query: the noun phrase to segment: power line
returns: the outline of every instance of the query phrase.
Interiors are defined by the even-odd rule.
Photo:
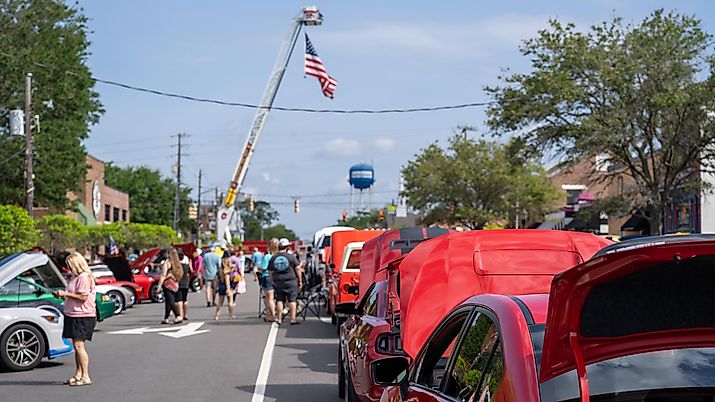
[[[254,109],[268,109],[278,111],[312,113],[351,114],[385,114],[404,113],[427,112],[460,109],[487,106],[495,103],[495,101],[476,102],[450,105],[445,105],[428,107],[406,108],[372,109],[323,109],[270,106],[259,105],[241,102],[227,101],[215,99],[198,97],[171,92],[164,91],[133,85],[111,80],[101,79],[90,74],[89,78],[96,82],[129,90],[151,94],[166,97],[196,102]],[[44,64],[32,61],[31,64],[45,69],[57,71],[69,75],[80,77],[84,76],[72,71],[54,69]],[[3,55],[17,60],[19,58],[4,52],[0,52]]]

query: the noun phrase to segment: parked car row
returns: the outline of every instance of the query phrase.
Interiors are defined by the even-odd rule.
[[[669,236],[631,240],[616,244],[596,236],[577,232],[522,230],[447,232],[425,227],[384,232],[363,244],[359,267],[359,287],[347,289],[357,300],[335,304],[335,314],[350,316],[340,329],[338,356],[340,396],[350,401],[588,401],[699,400],[712,398],[715,390],[715,299],[710,292],[715,274],[715,237],[706,236]]]

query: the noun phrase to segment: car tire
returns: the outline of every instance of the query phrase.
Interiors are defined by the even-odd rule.
[[[133,305],[138,303],[136,291],[133,288],[129,287],[123,287],[126,289],[130,291],[132,300],[130,304],[130,307],[134,306]]]
[[[46,344],[43,336],[37,328],[28,324],[16,324],[7,329],[0,337],[0,363],[9,370],[16,371],[21,371],[34,369],[39,364],[46,353]]]
[[[164,299],[163,291],[160,289],[156,283],[151,286],[150,291],[150,297],[153,302],[158,303],[163,303]]]
[[[115,304],[115,309],[113,313],[115,315],[117,315],[124,311],[126,305],[126,301],[123,294],[116,290],[111,290],[106,293],[107,297]]]
[[[192,291],[197,292],[198,292],[201,290],[201,286],[200,281],[198,277],[196,277],[191,283],[191,287]]]
[[[345,380],[345,374],[344,365],[342,357],[342,349],[340,346],[338,349],[338,366],[339,370],[338,375],[338,395],[340,399],[345,399],[345,391],[346,387]]]
[[[345,398],[346,402],[359,402],[358,398],[353,385],[351,375],[349,370],[346,370],[345,375],[345,384],[346,392]]]

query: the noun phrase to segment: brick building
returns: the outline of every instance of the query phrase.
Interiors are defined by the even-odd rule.
[[[85,225],[103,224],[121,221],[126,222],[130,221],[130,217],[129,198],[128,194],[108,186],[105,183],[105,166],[104,162],[87,154],[86,161],[88,168],[86,178],[80,190],[77,194],[69,193],[67,197],[71,200],[78,200],[76,212],[68,212],[68,215],[73,216]]]

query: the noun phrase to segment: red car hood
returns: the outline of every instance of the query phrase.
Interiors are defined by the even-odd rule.
[[[161,248],[155,248],[147,251],[138,256],[137,259],[132,262],[130,266],[131,269],[137,269],[141,272],[145,266],[152,262],[161,251]]]
[[[404,351],[414,358],[426,340],[444,316],[455,307],[470,297],[481,294],[524,294],[547,293],[554,275],[591,258],[598,251],[612,242],[587,233],[541,230],[481,230],[464,232],[453,232],[422,243],[415,248],[403,261],[400,267],[401,284],[400,305],[402,321],[400,328]]]
[[[540,381],[544,382],[563,373],[576,369],[581,379],[582,393],[587,396],[588,384],[584,367],[589,364],[623,356],[669,349],[715,346],[715,298],[712,291],[715,280],[715,241],[689,241],[685,242],[629,247],[598,257],[556,276],[551,287],[540,369]]]
[[[425,240],[437,237],[448,232],[448,230],[436,227],[410,227],[400,229],[388,230],[377,237],[369,240],[364,243],[360,262],[360,272],[359,299],[361,299],[373,283],[386,279],[386,268],[394,261],[402,258],[415,248],[419,243]]]

